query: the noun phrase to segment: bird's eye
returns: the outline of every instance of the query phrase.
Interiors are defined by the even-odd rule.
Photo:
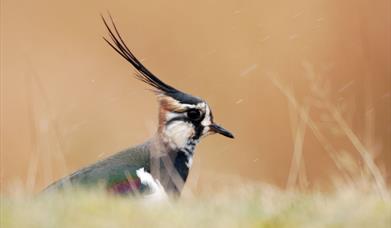
[[[201,114],[199,110],[195,109],[191,109],[187,111],[187,115],[189,119],[194,120],[199,120],[201,118]]]

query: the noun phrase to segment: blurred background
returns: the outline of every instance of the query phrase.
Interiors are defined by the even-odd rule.
[[[146,86],[133,78],[134,70],[102,40],[107,34],[100,17],[110,12],[129,47],[146,66],[165,81],[184,91],[205,98],[213,109],[216,121],[234,133],[235,141],[215,135],[204,139],[198,147],[195,160],[187,188],[194,192],[218,186],[226,186],[243,181],[253,181],[273,184],[284,188],[294,186],[327,189],[333,178],[343,174],[335,161],[342,154],[347,154],[360,165],[366,166],[361,151],[368,151],[390,184],[391,164],[391,89],[390,0],[351,0],[245,1],[223,0],[201,1],[137,1],[127,0],[105,1],[1,0],[1,193],[7,193],[16,185],[36,193],[53,181],[77,169],[125,148],[142,142],[154,134],[157,124],[157,105],[154,95],[146,90]]]

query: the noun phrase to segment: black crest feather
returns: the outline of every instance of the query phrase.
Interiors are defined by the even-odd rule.
[[[177,92],[177,90],[169,85],[168,85],[162,81],[149,71],[133,54],[129,49],[122,38],[111,16],[110,17],[111,22],[114,32],[110,27],[102,15],[102,19],[105,25],[108,30],[112,42],[108,41],[104,36],[103,38],[112,48],[130,63],[136,68],[139,74],[137,74],[137,78],[146,83],[152,86],[157,89],[167,93]]]
[[[142,81],[153,87],[164,94],[174,98],[182,103],[194,104],[198,103],[202,100],[200,99],[182,92],[167,84],[162,81],[147,69],[133,54],[129,49],[122,38],[110,14],[109,16],[111,21],[112,29],[109,25],[103,16],[101,16],[104,24],[106,27],[110,36],[112,43],[104,37],[103,38],[114,50],[130,63],[132,64],[134,68],[138,71],[137,78]]]

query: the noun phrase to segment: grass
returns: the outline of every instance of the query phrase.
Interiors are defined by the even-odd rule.
[[[205,196],[160,202],[150,202],[135,198],[123,197],[108,194],[103,191],[72,190],[62,193],[57,193],[32,197],[21,194],[11,197],[1,199],[1,218],[0,227],[32,227],[171,227],[391,227],[391,201],[386,201],[372,188],[341,187],[333,193],[284,191],[268,186],[247,185],[236,190]]]

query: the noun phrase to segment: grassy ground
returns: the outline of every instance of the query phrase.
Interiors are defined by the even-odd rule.
[[[315,192],[301,193],[289,191],[281,191],[271,187],[249,186],[237,191],[232,190],[228,192],[194,198],[189,198],[156,203],[143,201],[139,199],[120,197],[106,194],[102,191],[87,192],[79,190],[33,197],[15,196],[1,199],[1,227],[32,227],[171,227],[391,227],[391,204],[389,200],[384,200],[372,188],[341,187],[333,193],[323,193]]]

